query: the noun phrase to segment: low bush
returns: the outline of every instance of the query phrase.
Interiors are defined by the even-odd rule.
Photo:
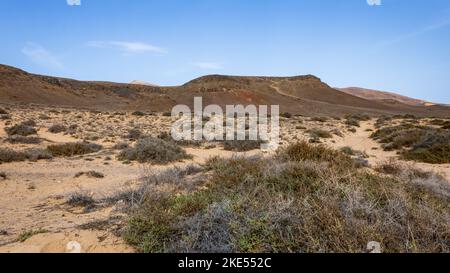
[[[312,128],[314,129],[307,130],[307,131],[313,139],[314,138],[331,138],[333,137],[331,133],[328,131],[322,129],[316,128]]]
[[[56,134],[64,132],[67,130],[67,127],[63,125],[59,124],[54,124],[56,125],[53,125],[47,130],[51,133]]]
[[[411,124],[401,124],[401,125],[390,127],[384,127],[373,133],[371,137],[383,144],[383,148],[388,151],[393,150],[401,150],[401,154],[404,159],[434,164],[443,164],[450,163],[450,132],[447,130],[438,129],[431,127],[416,126]]]
[[[311,118],[311,121],[319,122],[323,123],[328,121],[329,119],[326,117],[315,117]]]
[[[172,142],[165,141],[161,139],[150,137],[146,138],[143,138],[137,141],[137,142],[133,147],[125,149],[119,154],[118,159],[124,161],[126,160],[131,161],[137,161],[141,163],[148,163],[163,164],[190,158],[190,156],[179,146]]]
[[[419,140],[415,142],[412,148],[403,152],[402,155],[404,159],[434,164],[446,164],[450,163],[450,132],[444,132],[430,131]]]
[[[22,124],[18,124],[11,127],[7,127],[5,128],[5,132],[10,136],[16,135],[23,136],[37,135],[37,130],[34,128],[30,126]]]
[[[16,135],[12,135],[14,136],[10,136],[4,140],[7,142],[13,144],[38,144],[42,142],[42,139],[38,137],[27,137]]]
[[[241,140],[243,141],[235,140],[231,140],[229,141],[225,141],[223,142],[224,148],[224,150],[228,151],[241,152],[245,152],[253,150],[260,149],[262,144],[265,142],[259,140],[255,141],[249,140]]]
[[[249,157],[236,157],[229,159],[214,158],[208,161],[200,175],[204,175],[205,182],[201,190],[180,191],[180,187],[188,184],[189,176],[181,175],[174,179],[164,179],[160,176],[153,176],[153,182],[142,190],[132,210],[127,227],[123,235],[126,241],[142,252],[234,253],[313,252],[366,252],[367,242],[374,241],[382,243],[382,252],[450,252],[450,244],[448,200],[416,181],[420,178],[405,179],[395,176],[387,177],[362,169],[357,169],[351,164],[344,167],[338,162],[351,160],[348,156],[321,146],[312,146],[305,143],[299,143],[279,151],[275,158]],[[157,189],[163,185],[174,183],[180,186],[171,191]],[[447,191],[447,187],[440,190]]]
[[[90,171],[86,172],[80,172],[75,175],[75,178],[78,178],[82,176],[86,176],[90,178],[97,178],[101,179],[105,177],[104,174],[101,173],[96,171]]]
[[[40,149],[27,149],[22,151],[18,151],[7,148],[0,148],[0,163],[4,163],[19,162],[27,160],[34,161],[40,160],[43,159],[51,159],[52,155],[46,150]]]
[[[145,113],[140,111],[136,111],[131,114],[134,116],[145,116]]]
[[[292,118],[292,114],[288,112],[283,112],[285,113],[280,114],[281,117],[289,119]]]
[[[53,145],[48,146],[47,149],[53,156],[58,157],[68,157],[93,153],[100,151],[102,148],[102,146],[97,144],[86,142],[79,142],[75,143],[69,143]]]

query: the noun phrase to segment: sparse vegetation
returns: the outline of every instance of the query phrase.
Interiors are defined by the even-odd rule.
[[[179,146],[172,142],[165,141],[161,139],[150,137],[139,139],[133,147],[125,149],[119,154],[118,159],[124,161],[126,160],[131,161],[137,161],[141,163],[146,163],[163,164],[190,158],[190,156]]]
[[[26,137],[18,135],[12,135],[14,136],[10,136],[4,140],[7,142],[13,144],[38,144],[42,142],[42,139],[38,137]]]
[[[64,132],[67,130],[67,127],[63,125],[59,124],[55,124],[53,125],[47,130],[51,133],[56,134]]]
[[[90,178],[96,178],[101,179],[105,177],[105,175],[99,172],[95,171],[89,171],[87,172],[78,172],[75,176],[75,178],[78,178],[84,175]]]
[[[143,134],[142,133],[139,129],[131,129],[126,136],[127,139],[133,140],[137,140],[142,137]]]
[[[319,122],[323,123],[328,121],[329,119],[326,117],[315,117],[311,118],[311,121]]]
[[[36,230],[32,230],[26,231],[20,234],[17,240],[17,241],[22,242],[24,242],[30,238],[34,236],[40,234],[47,233],[50,231],[43,229],[40,229]]]
[[[134,116],[145,116],[145,113],[141,111],[136,111],[131,114]]]
[[[97,152],[101,150],[102,146],[97,144],[86,142],[78,142],[76,143],[67,143],[63,144],[51,145],[47,147],[47,150],[50,151],[53,156],[58,157],[69,157],[79,155],[83,155]]]
[[[7,163],[24,161],[26,160],[35,161],[43,159],[51,159],[52,155],[46,150],[40,149],[28,149],[21,151],[17,151],[7,148],[0,148],[0,163]]]
[[[75,192],[69,196],[66,202],[66,204],[74,207],[84,207],[86,211],[94,207],[96,203],[95,199],[90,194],[83,192]]]
[[[383,148],[388,151],[395,150],[400,150],[403,158],[408,160],[412,160],[434,164],[441,164],[450,163],[450,132],[447,130],[438,129],[431,127],[418,126],[407,123],[396,126],[386,127],[381,128],[373,133],[371,137],[383,144]]]
[[[235,140],[231,140],[229,141],[224,141],[223,144],[224,146],[224,150],[229,151],[240,152],[244,152],[253,150],[260,149],[262,144],[263,144],[263,141],[257,140],[258,141],[246,140],[241,140],[243,141]]]
[[[368,241],[382,242],[383,252],[448,252],[450,243],[447,199],[416,181],[419,177],[385,176],[371,173],[363,169],[356,169],[348,155],[320,146],[312,146],[305,143],[298,143],[279,151],[275,158],[239,157],[228,159],[214,158],[208,161],[202,174],[207,180],[204,189],[199,191],[186,189],[184,194],[176,194],[185,183],[176,182],[177,187],[170,193],[158,191],[159,186],[173,183],[173,179],[167,180],[155,175],[153,182],[145,187],[136,201],[124,238],[143,252],[257,252],[365,252]],[[177,181],[191,179],[186,175],[179,175]],[[443,192],[449,189],[439,188]]]
[[[288,112],[283,112],[285,113],[280,114],[281,117],[289,119],[292,118],[292,114]]]
[[[313,139],[314,138],[331,138],[333,137],[331,133],[328,131],[322,129],[316,128],[312,128],[314,129],[307,130],[307,131]]]
[[[34,128],[30,126],[23,124],[18,124],[11,127],[7,127],[5,128],[5,132],[10,136],[16,135],[23,136],[28,136],[37,134],[37,130]]]

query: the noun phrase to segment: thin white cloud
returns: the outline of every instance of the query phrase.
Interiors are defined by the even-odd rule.
[[[427,26],[413,32],[407,33],[390,40],[381,41],[381,42],[375,45],[376,48],[380,48],[399,43],[412,38],[423,35],[429,32],[430,32],[446,27],[450,25],[450,19],[447,19],[447,20],[434,24]]]
[[[64,66],[62,62],[52,53],[40,45],[35,43],[29,42],[22,48],[21,52],[26,56],[32,61],[37,64],[43,66],[50,68],[62,69]]]
[[[72,6],[80,6],[81,4],[81,0],[66,0],[67,4],[67,5]]]
[[[206,70],[219,70],[223,68],[222,64],[213,62],[196,62],[192,64],[198,68]]]
[[[382,1],[380,0],[367,0],[367,4],[371,6],[380,6],[382,3]]]
[[[116,49],[128,54],[134,54],[150,52],[162,54],[168,53],[166,49],[149,44],[145,43],[138,42],[120,41],[91,41],[87,43],[88,46],[96,48],[109,48]]]

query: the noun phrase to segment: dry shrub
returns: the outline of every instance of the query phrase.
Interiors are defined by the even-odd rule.
[[[39,149],[28,149],[21,151],[16,151],[11,149],[5,148],[0,148],[0,163],[20,162],[26,160],[35,161],[43,159],[50,159],[52,158],[52,154],[50,154],[47,150]]]
[[[51,133],[56,134],[64,132],[67,130],[67,127],[63,125],[59,124],[55,124],[53,125],[47,130]]]
[[[137,142],[133,147],[125,149],[119,154],[118,159],[124,161],[124,160],[133,161],[137,161],[141,163],[148,163],[163,164],[190,158],[190,156],[179,146],[172,142],[168,142],[157,138],[149,137],[147,138],[143,138],[137,141]]]
[[[38,137],[26,137],[18,135],[12,135],[14,136],[9,136],[5,141],[12,144],[38,144],[42,142],[42,139]]]
[[[228,140],[230,141],[225,141],[223,142],[224,148],[224,150],[228,151],[241,152],[245,152],[253,150],[260,149],[262,144],[263,144],[263,141],[257,140],[256,141],[250,140]]]
[[[79,142],[75,143],[68,143],[48,146],[47,149],[53,156],[58,157],[68,157],[87,154],[94,153],[100,151],[102,148],[102,146],[97,144],[86,142]]]
[[[416,180],[426,183],[424,175],[409,176],[397,175],[387,177],[356,168],[350,164],[338,165],[336,157],[350,162],[347,156],[320,146],[310,146],[305,143],[281,150],[276,157],[236,157],[229,159],[214,158],[207,162],[202,173],[206,179],[203,190],[180,193],[180,189],[160,191],[159,187],[166,184],[186,185],[186,176],[155,176],[150,184],[143,188],[133,210],[124,238],[143,252],[294,252],[365,252],[368,241],[381,242],[384,252],[450,252],[450,224],[447,198],[420,184]]]
[[[11,127],[7,127],[5,128],[5,132],[10,136],[16,135],[23,136],[28,136],[37,134],[37,130],[34,128],[30,126],[23,124],[18,124]]]
[[[331,133],[328,131],[322,129],[316,128],[312,128],[314,129],[307,130],[307,131],[313,139],[314,138],[331,138],[333,137]]]

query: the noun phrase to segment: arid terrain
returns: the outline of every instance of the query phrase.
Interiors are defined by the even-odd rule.
[[[365,252],[368,241],[379,241],[388,252],[449,252],[450,240],[450,108],[445,106],[423,106],[375,102],[349,95],[333,89],[313,76],[286,78],[209,76],[197,79],[179,88],[78,81],[33,75],[10,67],[0,66],[0,252],[200,252]],[[174,120],[167,111],[179,103],[192,104],[194,96],[204,96],[204,104],[280,104],[282,112],[280,148],[275,152],[259,151],[260,142],[216,142],[172,141],[168,134]]]

